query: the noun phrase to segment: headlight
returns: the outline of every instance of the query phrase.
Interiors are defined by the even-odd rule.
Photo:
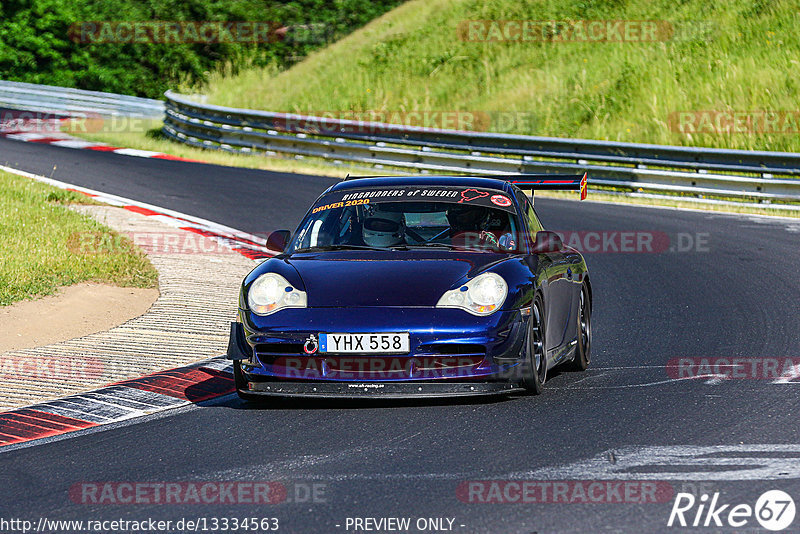
[[[479,316],[489,315],[501,307],[508,293],[508,286],[504,279],[496,273],[483,273],[460,287],[446,292],[437,303],[437,307],[444,308],[459,308]]]
[[[275,273],[267,273],[257,278],[250,287],[247,300],[250,310],[257,315],[268,315],[284,308],[305,308],[307,304],[307,294],[294,288],[284,277]]]

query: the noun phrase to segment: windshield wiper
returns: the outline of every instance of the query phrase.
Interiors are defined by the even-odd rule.
[[[466,248],[462,246],[457,246],[452,244],[437,242],[423,242],[421,243],[407,245],[410,247],[439,247],[452,249],[455,248]]]
[[[428,247],[435,248],[444,248],[454,250],[477,252],[510,253],[509,251],[498,250],[494,249],[477,246],[472,246],[464,244],[463,245],[459,245],[437,242],[424,242],[422,243],[407,245],[411,248],[424,248]]]
[[[392,248],[384,247],[378,247],[362,245],[346,244],[334,244],[330,245],[307,247],[295,250],[294,252],[324,251],[343,250],[362,250],[383,251],[392,250]]]

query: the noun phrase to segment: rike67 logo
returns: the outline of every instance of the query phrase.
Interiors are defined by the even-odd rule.
[[[720,503],[720,496],[719,492],[714,493],[709,502],[709,494],[703,494],[697,499],[692,493],[678,493],[671,511],[667,526],[720,527],[727,526],[737,528],[747,526],[754,517],[764,530],[781,531],[789,527],[794,521],[796,510],[794,501],[790,495],[780,490],[770,490],[761,495],[757,500],[754,507],[744,503],[734,505]]]

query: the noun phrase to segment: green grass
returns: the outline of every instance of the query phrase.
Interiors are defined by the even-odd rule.
[[[86,281],[108,283],[123,287],[157,288],[157,273],[144,254],[127,239],[88,217],[67,209],[66,204],[77,203],[90,204],[95,202],[80,194],[55,188],[21,177],[0,171],[0,278],[0,306],[6,306],[17,301],[52,294],[60,287]],[[92,243],[111,243],[115,246],[81,248],[81,239],[90,235]]]
[[[689,135],[671,130],[668,119],[673,112],[702,110],[743,111],[770,110],[797,111],[798,105],[800,58],[800,13],[795,2],[775,0],[565,0],[560,2],[507,0],[412,0],[282,73],[270,68],[254,68],[236,74],[214,73],[206,87],[192,89],[209,94],[209,102],[228,106],[293,112],[338,111],[486,111],[491,115],[490,131],[536,135],[678,145],[790,151],[800,151],[800,134],[715,134]],[[663,42],[472,42],[459,39],[458,26],[464,20],[658,20],[697,30],[678,40]]]

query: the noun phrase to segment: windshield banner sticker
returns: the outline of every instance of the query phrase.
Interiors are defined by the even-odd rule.
[[[511,213],[515,212],[511,199],[492,190],[482,190],[474,188],[454,187],[430,187],[406,186],[404,187],[372,188],[359,190],[335,191],[321,198],[312,211],[314,213],[331,209],[346,207],[354,205],[381,202],[412,202],[427,201],[477,205],[502,209]]]

